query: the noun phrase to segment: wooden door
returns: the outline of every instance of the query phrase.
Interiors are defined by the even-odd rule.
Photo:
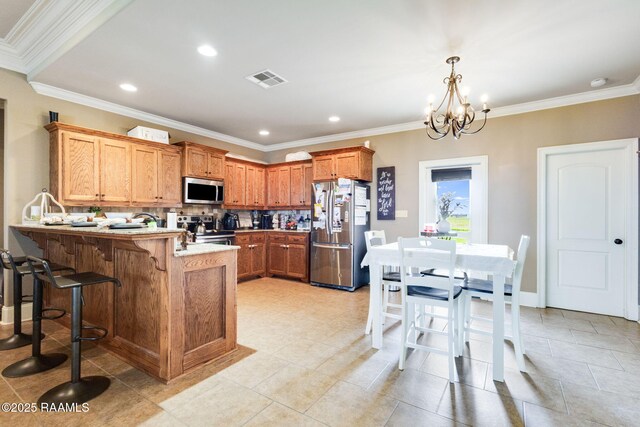
[[[307,244],[288,242],[286,250],[287,254],[287,275],[294,278],[305,279],[307,278],[308,264],[308,257]]]
[[[226,161],[225,167],[224,190],[224,204],[227,206],[233,206],[234,192],[234,187],[235,171],[234,164]]]
[[[339,178],[347,178],[356,179],[358,178],[359,164],[359,152],[347,152],[345,153],[340,153],[335,155],[335,173],[334,177]]]
[[[236,236],[236,245],[240,246],[240,248],[237,252],[237,278],[240,279],[251,275],[252,273],[251,269],[252,265],[251,258],[253,249],[251,243],[251,238],[250,234],[242,234],[238,233]]]
[[[245,199],[246,205],[253,208],[256,204],[256,167],[252,165],[246,165],[246,172]]]
[[[305,184],[304,175],[304,169],[303,164],[298,164],[290,167],[290,205],[293,207],[297,207],[304,206],[304,188]]]
[[[281,166],[278,170],[278,206],[287,206],[291,205],[291,200],[290,196],[291,190],[291,172],[289,166]]]
[[[208,153],[208,164],[207,169],[209,179],[224,179],[224,155],[211,153]]]
[[[272,208],[278,207],[278,194],[279,196],[278,187],[278,167],[267,169],[266,173],[267,185],[267,206]]]
[[[158,187],[158,150],[140,145],[141,146],[134,145],[132,148],[132,203],[141,206],[149,206],[154,205],[159,202]]]
[[[272,236],[269,236],[268,243],[267,257],[268,257],[267,265],[269,274],[286,275],[286,255],[285,240],[283,239],[272,238]]]
[[[243,164],[235,164],[234,169],[234,204],[238,206],[245,206],[246,194],[245,195],[246,175],[246,166]]]
[[[265,182],[265,169],[261,167],[257,167],[255,171],[255,181],[254,185],[255,189],[255,204],[258,209],[265,207],[266,202],[265,191],[266,193]]]
[[[255,233],[252,238],[252,250],[251,257],[252,267],[251,265],[252,274],[255,275],[264,276],[266,273],[266,256],[265,233]]]
[[[304,178],[303,199],[303,203],[304,207],[310,209],[312,204],[313,196],[313,167],[311,163],[303,164],[304,174]]]
[[[321,155],[313,157],[312,163],[313,161],[313,180],[317,181],[330,180],[334,179],[334,155]]]
[[[180,153],[171,151],[159,150],[159,158],[158,194],[161,205],[174,206],[181,204],[181,175],[180,164],[181,160]]]
[[[192,177],[209,178],[208,169],[208,153],[204,150],[196,148],[188,147],[186,151],[187,160],[186,158],[187,171],[186,175]]]
[[[62,132],[62,203],[69,202],[90,202],[99,201],[100,193],[100,181],[99,142],[98,138],[69,132]]]
[[[103,202],[112,202],[121,205],[128,205],[131,200],[131,143],[116,140],[104,139],[100,139],[100,200]]]

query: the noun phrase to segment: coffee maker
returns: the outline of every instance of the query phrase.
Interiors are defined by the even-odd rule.
[[[271,229],[273,228],[272,219],[272,215],[268,214],[261,214],[260,217],[260,229]]]

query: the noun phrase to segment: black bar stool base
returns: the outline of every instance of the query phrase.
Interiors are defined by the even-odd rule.
[[[2,372],[3,377],[13,378],[24,377],[46,371],[54,368],[64,363],[68,358],[66,354],[58,353],[53,353],[51,354],[42,354],[39,356],[32,356],[17,362],[7,367]]]
[[[38,399],[38,406],[44,403],[49,404],[62,404],[74,403],[79,404],[84,403],[98,396],[108,389],[111,382],[109,378],[102,376],[90,376],[81,378],[78,382],[69,382],[63,383],[49,390]]]
[[[0,351],[13,349],[18,348],[32,344],[32,336],[29,334],[19,333],[21,334],[15,334],[7,338],[0,340]],[[44,334],[41,334],[41,339],[44,339]]]

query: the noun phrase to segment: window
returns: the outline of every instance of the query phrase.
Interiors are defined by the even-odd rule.
[[[461,242],[482,243],[487,243],[487,197],[488,193],[487,180],[488,159],[486,155],[476,157],[419,162],[419,230],[423,231],[426,224],[435,224],[439,219],[439,199],[447,193],[451,199],[449,210],[451,214],[448,220],[451,224],[452,232],[458,233],[457,240]]]

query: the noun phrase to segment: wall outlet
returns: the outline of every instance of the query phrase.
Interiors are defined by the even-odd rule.
[[[408,216],[408,211],[406,210],[396,210],[395,213],[396,218],[407,218]]]

